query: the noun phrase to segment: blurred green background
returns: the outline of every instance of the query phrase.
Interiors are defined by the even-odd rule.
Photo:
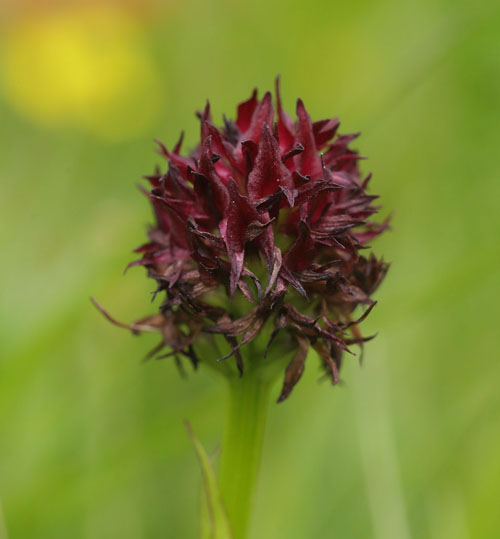
[[[210,97],[215,118],[234,115],[236,103],[248,97],[252,88],[271,89],[276,73],[282,74],[284,101],[292,113],[296,97],[301,95],[314,119],[340,115],[344,132],[363,130],[357,146],[370,159],[362,165],[375,173],[371,188],[381,195],[385,213],[394,210],[393,230],[375,243],[375,249],[394,264],[377,297],[381,301],[366,322],[366,332],[379,331],[378,339],[368,344],[362,369],[354,359],[343,370],[344,388],[318,383],[319,363],[310,356],[304,378],[288,401],[271,408],[252,527],[252,538],[478,539],[498,537],[500,526],[500,364],[498,357],[500,142],[500,6],[497,1],[425,0],[418,2],[390,0],[281,2],[187,1],[74,2],[2,0],[0,11],[0,201],[2,262],[0,266],[0,537],[13,539],[196,538],[200,470],[181,420],[188,418],[207,449],[214,452],[219,442],[225,411],[225,387],[205,371],[181,380],[172,361],[139,362],[156,340],[150,337],[137,338],[106,323],[87,299],[93,294],[125,322],[152,312],[149,296],[153,286],[138,268],[121,275],[134,247],[143,241],[151,210],[134,185],[158,163],[152,140],[156,136],[171,146],[183,128],[190,146],[198,139],[198,125],[193,113]]]

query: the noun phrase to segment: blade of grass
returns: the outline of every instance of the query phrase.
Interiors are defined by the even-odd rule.
[[[200,530],[202,539],[231,539],[232,537],[228,519],[221,499],[215,474],[212,467],[210,460],[205,450],[195,435],[188,421],[185,424],[188,434],[193,444],[202,472],[203,497],[202,501]]]

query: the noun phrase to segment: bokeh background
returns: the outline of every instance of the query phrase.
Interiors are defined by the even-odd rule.
[[[271,409],[252,527],[252,538],[480,539],[497,537],[500,529],[500,364],[498,351],[500,148],[500,5],[497,1],[425,0],[238,2],[230,0],[43,1],[1,0],[0,27],[0,284],[0,537],[13,539],[196,538],[200,470],[181,421],[187,417],[209,451],[217,450],[225,411],[225,388],[205,371],[181,380],[171,361],[139,362],[155,341],[146,336],[139,339],[106,323],[88,301],[93,294],[124,321],[149,313],[152,285],[138,268],[122,275],[152,216],[135,184],[161,160],[154,152],[154,136],[171,146],[184,128],[189,146],[197,140],[198,126],[194,113],[210,97],[215,116],[234,115],[236,102],[248,98],[253,87],[271,89],[275,75],[281,72],[285,104],[292,110],[299,94],[315,119],[340,115],[344,132],[364,131],[357,148],[370,159],[362,166],[374,172],[372,188],[382,195],[385,212],[394,211],[393,230],[374,244],[393,265],[365,327],[380,334],[368,347],[362,369],[355,360],[346,364],[343,388],[318,382],[320,365],[310,356],[303,380],[288,401]]]

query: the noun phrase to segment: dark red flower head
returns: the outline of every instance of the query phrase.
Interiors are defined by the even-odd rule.
[[[358,166],[360,155],[348,146],[359,135],[341,135],[337,118],[312,122],[301,99],[297,101],[295,122],[282,109],[277,81],[275,107],[269,91],[259,101],[256,90],[249,99],[238,106],[236,121],[224,119],[224,126],[218,129],[212,122],[209,103],[200,115],[201,137],[199,146],[188,155],[180,155],[182,137],[171,151],[160,143],[160,152],[168,161],[168,171],[146,177],[153,187],[148,194],[157,221],[149,233],[149,243],[136,249],[143,257],[132,265],[144,265],[165,297],[158,314],[130,326],[132,330],[155,329],[162,333],[162,341],[155,354],[166,346],[176,358],[182,354],[197,364],[197,342],[211,334],[223,334],[231,348],[225,359],[235,355],[238,368],[243,374],[244,364],[241,353],[246,344],[266,332],[269,346],[278,334],[284,334],[296,351],[286,370],[280,401],[287,397],[303,372],[305,359],[310,345],[317,351],[332,382],[337,384],[342,356],[351,344],[364,342],[357,326],[375,304],[371,297],[387,271],[387,265],[372,254],[363,256],[368,243],[388,226],[370,220],[378,208],[373,203],[377,197],[366,192],[370,176],[362,178]],[[365,307],[364,313],[356,320],[352,314],[359,304]],[[272,330],[262,330],[267,322]]]

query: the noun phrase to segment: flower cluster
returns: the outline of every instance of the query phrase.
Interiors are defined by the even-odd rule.
[[[268,347],[279,333],[285,333],[295,351],[286,371],[280,401],[287,397],[301,376],[309,346],[316,350],[329,377],[337,384],[343,353],[349,352],[349,345],[365,341],[358,328],[375,303],[370,297],[385,276],[388,266],[373,255],[363,256],[367,243],[387,228],[387,223],[377,223],[370,220],[378,208],[373,202],[377,197],[366,193],[370,175],[362,178],[358,166],[361,156],[349,146],[358,134],[340,135],[338,118],[312,122],[301,99],[297,101],[295,122],[283,110],[276,80],[276,109],[269,91],[259,101],[256,89],[250,98],[238,106],[235,122],[224,118],[224,127],[218,128],[212,123],[209,103],[200,115],[201,139],[199,146],[187,156],[181,154],[182,137],[171,151],[159,142],[160,152],[168,161],[168,171],[147,176],[152,188],[147,194],[153,206],[156,222],[149,232],[149,242],[137,249],[143,258],[131,264],[145,266],[150,277],[157,281],[157,292],[165,292],[165,298],[158,313],[129,326],[134,331],[153,329],[162,333],[161,343],[153,352],[157,355],[165,345],[174,357],[187,356],[197,366],[196,344],[201,335],[222,334],[231,347],[225,359],[234,355],[239,371],[244,372],[243,348],[260,334],[266,322],[271,324]],[[357,320],[352,313],[360,305],[366,308]]]

